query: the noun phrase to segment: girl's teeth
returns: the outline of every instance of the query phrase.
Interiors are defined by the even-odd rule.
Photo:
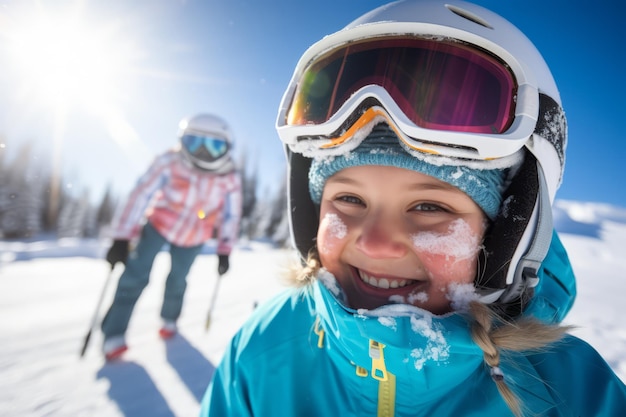
[[[374,287],[383,289],[396,288],[400,288],[406,286],[409,282],[406,280],[389,280],[385,278],[376,278],[365,273],[359,270],[359,276],[362,281]]]

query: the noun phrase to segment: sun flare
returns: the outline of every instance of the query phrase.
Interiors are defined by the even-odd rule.
[[[80,106],[98,114],[115,105],[123,90],[124,74],[129,70],[132,56],[127,45],[122,47],[123,43],[116,40],[114,28],[98,27],[91,24],[79,13],[73,12],[63,14],[45,13],[40,8],[40,12],[20,22],[14,21],[5,33],[8,43],[10,62],[19,76],[21,89],[29,96],[42,105],[67,107]]]
[[[127,154],[132,154],[145,148],[132,126],[124,115],[124,109],[133,93],[134,81],[139,73],[138,64],[143,55],[124,15],[102,18],[87,14],[83,2],[75,2],[69,9],[45,8],[41,3],[34,3],[20,12],[13,10],[10,16],[0,13],[0,44],[4,44],[4,51],[8,60],[4,64],[11,72],[14,83],[10,92],[24,113],[34,113],[41,112],[52,117],[51,133],[58,153],[62,145],[65,129],[72,120],[80,120],[86,113],[107,131],[110,138]]]
[[[138,70],[142,54],[129,16],[87,12],[88,3],[81,0],[62,3],[46,3],[34,0],[0,8],[0,50],[3,68],[8,77],[10,88],[4,95],[10,103],[11,122],[28,129],[33,128],[50,152],[51,172],[49,214],[53,216],[60,203],[60,179],[67,166],[63,161],[79,158],[80,152],[73,145],[80,141],[95,150],[100,149],[98,139],[104,137],[114,143],[130,161],[144,162],[138,155],[150,155],[149,151],[137,133],[132,123],[125,115],[138,96],[136,89]]]

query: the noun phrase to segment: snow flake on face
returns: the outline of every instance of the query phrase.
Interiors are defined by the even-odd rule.
[[[429,298],[427,292],[421,291],[416,293],[412,293],[407,296],[397,295],[393,295],[388,298],[391,303],[402,304],[407,304],[414,305],[417,303],[422,303],[427,302]]]
[[[411,356],[414,360],[414,365],[417,370],[421,370],[427,361],[432,361],[436,362],[445,361],[449,358],[449,346],[439,325],[433,323],[432,316],[428,315],[418,317],[416,316],[411,316],[411,327],[413,331],[425,337],[427,341],[424,347],[411,350]]]
[[[466,259],[474,256],[480,248],[480,237],[472,232],[471,228],[467,222],[459,218],[450,223],[446,234],[442,234],[431,232],[421,232],[411,236],[414,247],[418,250],[437,255],[444,255],[452,257],[458,260]]]
[[[328,225],[329,233],[334,237],[338,239],[343,239],[347,234],[347,228],[338,215],[334,213],[327,213],[324,218],[328,221]]]
[[[427,302],[429,298],[427,293],[423,291],[418,292],[409,294],[407,297],[400,295],[393,295],[388,298],[391,303],[416,305],[418,303],[423,303]]]
[[[326,239],[324,239],[324,244],[319,248],[320,252],[325,253],[330,253],[334,247],[335,241],[340,240],[346,237],[348,231],[346,225],[342,221],[340,217],[335,213],[326,213],[322,221],[326,227]]]
[[[458,311],[468,311],[470,303],[479,299],[479,295],[476,293],[475,288],[473,284],[465,284],[453,283],[449,285],[447,297],[451,302],[451,306],[453,310]]]
[[[408,303],[411,304],[415,304],[416,302],[423,303],[427,302],[429,298],[428,294],[424,291],[420,291],[420,292],[408,294],[410,295],[407,298]]]

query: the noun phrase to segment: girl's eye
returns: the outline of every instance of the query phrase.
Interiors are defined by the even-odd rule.
[[[419,203],[413,207],[413,210],[416,211],[429,212],[433,212],[442,211],[447,212],[447,210],[441,206],[437,204],[431,203]]]
[[[341,195],[343,196],[338,196],[336,200],[342,202],[350,204],[360,205],[364,205],[363,201],[359,198],[355,196],[351,195]]]

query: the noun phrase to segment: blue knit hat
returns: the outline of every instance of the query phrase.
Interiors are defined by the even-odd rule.
[[[485,213],[490,220],[495,219],[502,201],[502,193],[506,177],[506,169],[474,169],[461,165],[434,165],[411,155],[404,150],[394,132],[383,124],[375,127],[372,131],[356,149],[343,155],[314,158],[309,171],[309,190],[313,203],[320,205],[323,188],[328,178],[341,170],[351,167],[369,165],[391,166],[411,170],[431,176],[457,187],[468,195]]]

